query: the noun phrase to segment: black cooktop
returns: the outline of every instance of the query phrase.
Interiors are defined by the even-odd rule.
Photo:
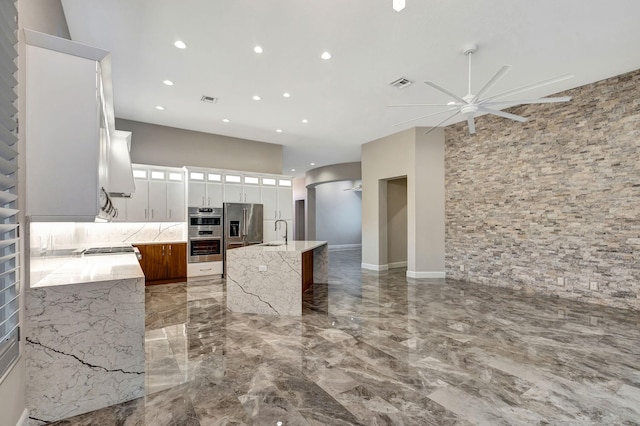
[[[133,247],[129,246],[119,246],[117,247],[100,247],[85,249],[83,252],[84,255],[97,255],[114,254],[133,253],[134,251]]]

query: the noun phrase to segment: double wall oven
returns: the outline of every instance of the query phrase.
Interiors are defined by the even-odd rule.
[[[222,243],[223,239],[223,208],[188,207],[188,262],[192,263],[218,261],[222,261],[223,257],[223,247]]]

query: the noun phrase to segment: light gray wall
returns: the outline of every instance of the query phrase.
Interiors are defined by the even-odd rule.
[[[361,193],[349,189],[360,184],[359,181],[344,181],[321,184],[315,187],[316,197],[316,239],[322,241],[328,241],[330,246],[361,244],[361,222],[362,210]]]
[[[342,163],[326,166],[316,168],[308,171],[305,175],[306,186],[308,187],[329,182],[348,180],[360,180],[362,175],[361,172],[361,162],[352,162],[350,163]]]
[[[18,12],[18,55],[18,113],[18,117],[21,123],[25,123],[25,104],[26,94],[25,89],[26,61],[24,35],[22,30],[26,28],[65,38],[70,38],[66,21],[61,4],[59,0],[18,0],[17,4]],[[0,422],[12,426],[18,422],[26,407],[25,395],[26,379],[24,356],[21,357],[17,364],[0,383]],[[19,135],[18,148],[19,155],[18,160],[19,167],[18,176],[18,191],[19,195],[20,223],[25,223],[24,213],[25,209],[25,185],[26,169],[24,156],[26,144],[25,135],[22,131]],[[22,330],[25,326],[23,315],[26,285],[21,285],[20,304]],[[27,246],[24,242],[25,233],[23,231],[20,245],[21,249],[20,260],[21,265],[25,265],[25,254]],[[25,269],[23,266],[20,271],[20,281],[25,284]],[[21,343],[23,348],[24,342],[24,336]],[[21,335],[25,335],[24,330]]]
[[[390,267],[399,266],[406,266],[407,258],[407,179],[406,178],[395,179],[387,181],[387,207],[388,255],[388,262]]]
[[[195,166],[267,173],[282,174],[283,157],[282,152],[282,145],[266,143],[151,124],[116,118],[116,129],[132,132],[131,160],[135,163],[178,167],[187,166]]]
[[[411,277],[444,277],[444,129],[437,129],[425,135],[425,128],[413,128],[362,145],[363,215],[363,236],[362,263],[364,268],[383,270],[388,268],[387,180],[407,176],[407,275]]]

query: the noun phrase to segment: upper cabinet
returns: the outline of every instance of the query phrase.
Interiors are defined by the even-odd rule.
[[[180,222],[185,221],[186,206],[185,201],[185,181],[183,169],[138,165],[133,165],[133,174],[135,178],[136,192],[126,201],[126,221],[131,222]],[[118,210],[119,219],[122,213]]]
[[[98,217],[105,219],[113,219],[116,210],[113,206],[110,197],[109,165],[111,152],[110,139],[115,132],[110,74],[110,57],[109,52],[37,32],[25,30],[26,46],[26,214],[34,221],[93,221]]]
[[[222,175],[220,172],[203,170],[195,170],[189,169],[187,172],[187,207],[217,207],[222,208],[223,202],[223,196]]]
[[[234,173],[224,173],[224,202],[247,203],[260,203],[260,178],[257,176],[245,175]]]

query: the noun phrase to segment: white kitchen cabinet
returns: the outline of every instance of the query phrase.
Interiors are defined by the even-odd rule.
[[[221,208],[223,203],[223,187],[221,181],[221,174],[212,172],[188,170],[188,178],[187,191],[188,207],[217,207]]]
[[[185,220],[185,192],[184,174],[182,169],[153,167],[142,165],[133,165],[133,171],[135,179],[136,192],[126,201],[126,222],[180,222]]]
[[[277,187],[263,186],[261,188],[261,202],[263,205],[263,215],[265,220],[274,220],[278,218],[278,206]]]
[[[293,199],[292,188],[288,187],[277,187],[278,209],[278,219],[293,220]]]
[[[184,181],[169,181],[167,184],[167,220],[171,222],[181,222],[185,221],[186,208],[185,203],[185,186]]]
[[[136,189],[132,196],[126,200],[126,222],[145,222],[149,220],[148,209],[149,181],[136,178],[135,183]]]
[[[148,221],[166,221],[168,216],[167,211],[167,182],[162,180],[156,181],[152,180],[148,182],[149,187],[148,208]]]
[[[243,188],[241,184],[233,184],[225,183],[224,188],[224,202],[240,203],[243,202]]]
[[[108,218],[107,214],[101,211],[101,191],[109,192],[108,160],[109,150],[109,134],[115,131],[112,104],[103,95],[110,92],[110,82],[101,77],[110,72],[109,52],[25,29],[26,43],[26,132],[28,139],[26,146],[26,214],[34,221],[95,221],[97,216]]]
[[[224,202],[249,203],[260,203],[261,196],[260,191],[260,178],[256,176],[235,174],[224,174]]]

